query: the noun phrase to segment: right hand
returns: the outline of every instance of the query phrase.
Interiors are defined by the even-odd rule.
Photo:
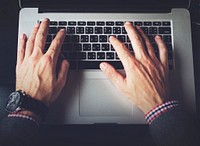
[[[155,42],[157,43],[159,50],[159,61],[156,56],[153,48],[149,40],[142,30],[141,28],[137,27],[137,31],[130,22],[125,23],[125,28],[131,41],[135,53],[134,57],[127,49],[119,40],[112,36],[110,38],[110,42],[113,46],[117,53],[124,67],[127,76],[124,76],[117,71],[114,67],[109,64],[104,62],[99,65],[101,69],[112,82],[119,91],[127,97],[146,114],[149,111],[158,105],[163,103],[163,102],[168,96],[168,57],[167,50],[166,46],[160,37],[158,36],[155,37]],[[142,38],[144,41],[145,45],[143,43]],[[144,45],[147,50],[146,52]]]

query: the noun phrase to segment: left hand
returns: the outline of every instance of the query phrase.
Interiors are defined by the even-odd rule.
[[[65,84],[68,72],[69,64],[67,60],[62,60],[59,65],[58,59],[60,54],[61,47],[63,43],[66,34],[66,30],[62,29],[60,30],[51,44],[50,47],[46,53],[44,53],[44,49],[48,32],[49,23],[49,19],[45,19],[41,24],[36,25],[33,31],[28,39],[24,33],[19,41],[17,61],[16,70],[16,90],[22,90],[26,92],[30,96],[42,102],[48,106],[52,104],[56,100],[62,89]]]

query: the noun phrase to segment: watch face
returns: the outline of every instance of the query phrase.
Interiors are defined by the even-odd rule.
[[[14,92],[9,96],[9,100],[7,104],[6,109],[8,112],[14,112],[20,105],[22,101],[22,99],[20,95],[21,94],[17,92]]]

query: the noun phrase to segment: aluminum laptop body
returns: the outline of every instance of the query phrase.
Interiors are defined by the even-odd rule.
[[[188,4],[188,0],[184,0],[176,2],[173,0],[164,1],[152,0],[123,0],[124,4],[113,0],[96,0],[98,1],[87,0],[83,1],[79,0],[58,0],[54,1],[38,0],[21,0],[19,2],[22,9],[21,9],[19,17],[19,37],[22,33],[26,33],[29,36],[32,29],[37,22],[47,18],[54,21],[95,21],[134,21],[170,21],[171,25],[173,60],[174,68],[170,70],[170,84],[171,94],[169,98],[179,99],[185,108],[191,112],[195,113],[196,109],[195,97],[194,76],[193,61],[191,35],[190,14],[186,8]],[[125,97],[118,92],[112,84],[105,76],[100,69],[73,69],[69,71],[67,82],[59,98],[50,108],[46,121],[49,124],[85,124],[106,123],[129,124],[145,124],[144,114]],[[124,73],[123,69],[118,71]]]

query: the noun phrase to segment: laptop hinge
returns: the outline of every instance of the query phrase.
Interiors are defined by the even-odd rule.
[[[65,8],[67,7],[39,7],[39,13],[49,13],[53,12],[60,13],[67,12],[80,13],[78,12],[85,13],[91,12],[98,13],[112,13],[116,12],[125,13],[169,13],[171,12],[171,8],[165,8],[159,9],[155,7],[153,8],[149,8],[133,7],[115,8],[109,7],[111,8],[104,8],[96,6],[97,7],[88,8],[88,5],[87,7],[81,6],[82,7],[77,7],[75,8],[71,7]]]

